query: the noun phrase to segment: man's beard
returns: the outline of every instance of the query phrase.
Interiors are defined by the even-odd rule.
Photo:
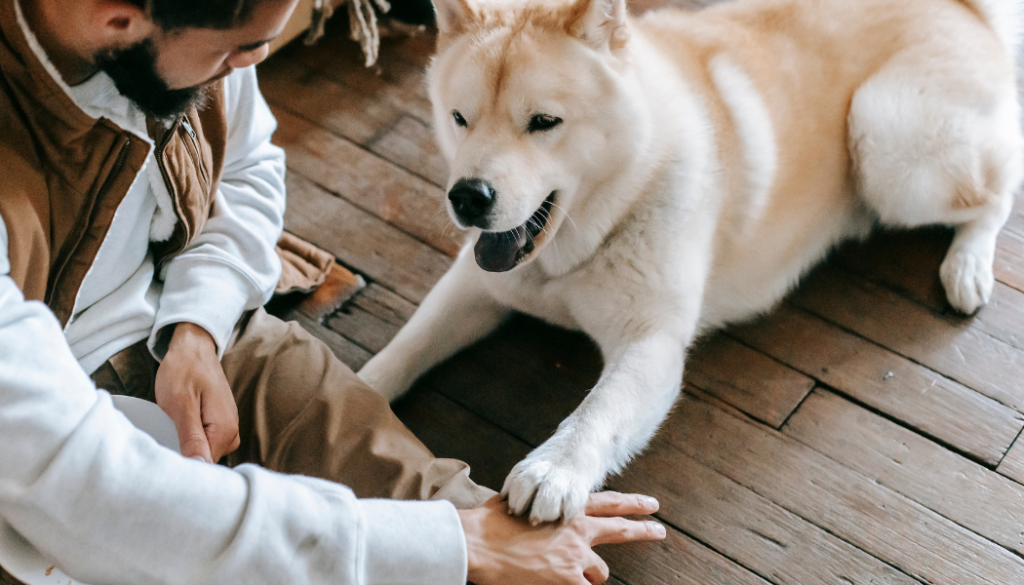
[[[166,81],[159,75],[156,65],[157,57],[154,42],[150,39],[146,39],[127,48],[121,49],[110,49],[97,56],[95,64],[111,78],[119,92],[135,104],[145,115],[156,120],[168,123],[173,122],[193,106],[198,107],[205,101],[207,92],[205,86],[196,86],[179,89],[170,89]]]

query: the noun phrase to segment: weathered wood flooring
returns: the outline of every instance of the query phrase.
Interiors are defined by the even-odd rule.
[[[618,585],[691,584],[1024,584],[1024,392],[1024,204],[1020,201],[1000,240],[994,300],[974,318],[959,318],[947,307],[937,274],[951,234],[942,229],[880,234],[865,244],[845,246],[766,319],[704,339],[692,352],[685,381],[686,395],[651,446],[609,487],[653,494],[663,503],[657,519],[670,527],[665,543],[602,548]],[[363,69],[356,45],[345,38],[346,24],[338,21],[319,46],[290,45],[259,67],[261,86],[280,123],[275,141],[287,150],[289,168],[287,229],[329,250],[362,281],[338,269],[331,286],[299,304],[279,302],[276,311],[301,321],[356,370],[389,341],[451,262],[460,238],[443,210],[446,167],[432,141],[422,71],[434,49],[432,35],[383,41],[379,74]],[[469,461],[479,482],[498,489],[510,468],[551,433],[597,380],[602,358],[588,338],[519,316],[491,336],[426,375],[395,411],[439,455]]]

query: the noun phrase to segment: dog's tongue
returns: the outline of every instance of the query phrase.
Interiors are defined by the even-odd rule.
[[[520,226],[512,230],[498,233],[490,232],[482,232],[474,248],[476,261],[481,268],[490,272],[503,272],[512,269],[524,254],[524,249],[530,241],[530,237],[525,226]]]

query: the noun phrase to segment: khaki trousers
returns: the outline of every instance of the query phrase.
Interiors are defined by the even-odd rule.
[[[221,361],[239,409],[240,448],[220,461],[228,467],[250,462],[278,472],[310,476],[338,482],[351,488],[358,497],[412,500],[447,499],[460,508],[477,507],[495,493],[469,480],[469,466],[457,460],[437,458],[397,419],[385,399],[367,386],[324,345],[295,322],[285,322],[259,309],[243,316]],[[142,341],[119,353],[92,375],[97,386],[111,392],[155,401],[154,382],[158,365]]]

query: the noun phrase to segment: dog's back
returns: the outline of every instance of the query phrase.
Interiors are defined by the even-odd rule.
[[[714,123],[728,192],[723,204],[703,323],[711,328],[770,308],[818,258],[840,240],[866,234],[875,220],[903,226],[943,223],[959,224],[998,213],[1020,181],[1020,151],[1012,58],[1020,42],[1020,4],[1013,0],[925,0],[848,2],[844,0],[754,0],[724,4],[694,14],[671,9],[648,14],[637,22],[637,30],[678,66],[679,72],[701,96]],[[985,284],[945,275],[947,290],[964,289],[950,298],[957,308],[970,313],[986,300]]]

